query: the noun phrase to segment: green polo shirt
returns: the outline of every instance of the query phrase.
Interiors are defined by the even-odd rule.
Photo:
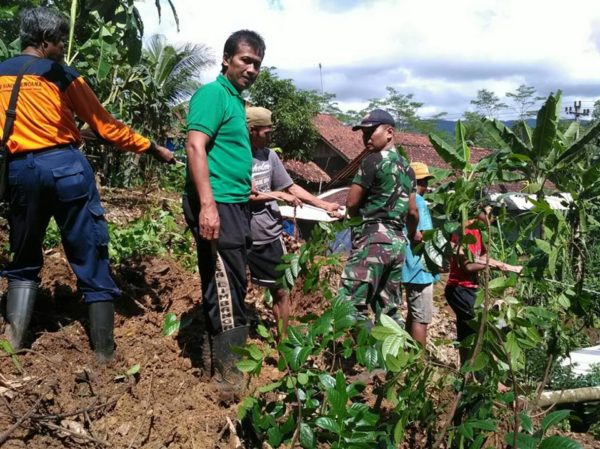
[[[252,173],[252,155],[248,129],[246,123],[245,106],[244,101],[237,90],[221,73],[215,81],[207,84],[198,89],[190,101],[188,117],[188,132],[193,130],[202,132],[210,137],[210,141],[208,149],[208,166],[211,185],[215,201],[222,203],[244,203],[248,201],[251,191]],[[188,166],[185,193],[193,198],[197,197],[195,189],[190,177]]]

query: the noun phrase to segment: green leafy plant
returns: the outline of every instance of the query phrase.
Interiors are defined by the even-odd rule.
[[[116,375],[114,378],[115,381],[123,381],[129,379],[129,378],[138,376],[140,372],[141,366],[139,363],[135,363],[137,364],[132,365],[127,371],[121,374]]]
[[[58,247],[61,243],[61,236],[60,231],[56,222],[53,217],[51,218],[48,226],[46,232],[44,239],[43,246],[45,249],[49,249]]]
[[[462,124],[458,123],[454,146],[433,135],[431,141],[442,158],[452,166],[455,175],[429,196],[436,220],[446,223],[424,237],[425,252],[432,260],[447,256],[451,232],[473,226],[468,220],[491,183],[531,175],[529,188],[536,192],[532,209],[516,220],[501,211],[499,224],[481,229],[488,255],[527,265],[522,275],[492,275],[485,269],[472,324],[477,333],[462,343],[471,352],[467,363],[457,371],[431,363],[401,327],[384,315],[374,328],[359,320],[355,306],[336,297],[332,284],[331,268],[341,267],[341,259],[328,253],[328,243],[346,224],[317,226],[309,241],[296,253],[285,256],[283,284],[289,288],[301,280],[304,293],[317,293],[331,303],[320,315],[301,318],[299,325],[290,326],[288,337],[277,344],[263,328],[266,347],[252,346],[240,351],[244,358],[238,367],[252,375],[259,375],[264,364],[275,359],[281,377],[246,398],[239,409],[240,416],[250,424],[252,438],[275,447],[293,447],[297,442],[303,447],[393,447],[406,442],[407,432],[415,426],[425,433],[429,446],[477,449],[485,447],[490,435],[508,427],[504,440],[513,447],[538,448],[578,448],[579,444],[558,435],[546,435],[549,429],[566,418],[567,412],[558,411],[545,417],[539,430],[534,431],[529,410],[520,410],[520,394],[536,395],[547,383],[556,359],[581,342],[580,325],[588,321],[592,304],[577,272],[577,262],[587,253],[573,249],[582,241],[580,211],[595,195],[596,181],[584,159],[581,145],[591,142],[589,133],[579,138],[560,134],[551,115],[558,110],[556,97],[551,96],[537,117],[542,128],[531,133],[531,155],[539,158],[538,168],[515,169],[523,158],[516,155],[523,150],[512,131],[501,130],[508,144],[473,164]],[[565,214],[550,207],[544,191],[535,188],[538,180],[549,179],[573,193],[575,200]],[[543,157],[554,157],[556,162],[578,160],[579,194],[560,174],[542,164]],[[365,401],[364,394],[374,376],[379,378],[373,401]],[[453,400],[440,403],[432,399],[432,391],[452,392]],[[532,373],[529,354],[541,354],[543,369]],[[457,242],[460,247],[474,242],[468,236]],[[498,385],[510,385],[512,392],[502,393]],[[534,148],[553,148],[547,154]]]
[[[172,335],[188,326],[192,323],[192,318],[188,317],[183,320],[178,320],[176,315],[173,313],[167,313],[163,320],[163,324],[162,333],[164,336],[168,336]]]
[[[4,339],[0,339],[0,348],[10,357],[12,362],[19,372],[24,372],[23,367],[17,355],[9,341]]]
[[[175,220],[174,211],[151,208],[140,218],[135,220],[125,227],[109,223],[110,244],[109,249],[111,260],[118,262],[127,258],[148,255],[159,255],[168,253],[178,258],[179,262],[186,268],[194,270],[196,266],[196,259],[190,250],[193,246],[191,233],[185,231]]]
[[[571,410],[559,410],[550,413],[543,418],[540,424],[540,428],[535,431],[533,421],[523,412],[519,412],[522,431],[517,433],[509,432],[506,436],[505,440],[507,444],[512,445],[517,441],[517,447],[521,449],[583,449],[581,445],[570,439],[558,435],[546,436],[548,430],[556,426],[569,417]]]

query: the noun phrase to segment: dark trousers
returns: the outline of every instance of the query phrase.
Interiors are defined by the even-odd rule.
[[[119,296],[120,292],[110,274],[108,254],[108,229],[92,170],[86,158],[76,147],[67,147],[13,156],[9,159],[9,204],[10,248],[14,258],[2,274],[10,280],[27,280],[39,282],[39,273],[43,264],[42,244],[50,218],[54,217],[59,228],[66,256],[77,278],[79,288],[86,302],[111,300]]]
[[[247,250],[251,244],[250,233],[250,218],[247,203],[233,204],[217,203],[220,222],[219,240],[215,241],[207,241],[200,237],[198,218],[200,207],[197,201],[192,200],[187,196],[183,197],[183,209],[186,220],[194,236],[197,247],[198,264],[200,273],[203,298],[203,308],[211,333],[215,334],[248,324],[245,302],[247,283],[246,271],[247,259]]]
[[[478,290],[473,288],[451,285],[447,285],[445,289],[445,296],[448,303],[455,313],[456,317],[457,340],[461,342],[470,335],[474,334],[475,330],[468,324],[475,316],[475,312],[474,308]]]

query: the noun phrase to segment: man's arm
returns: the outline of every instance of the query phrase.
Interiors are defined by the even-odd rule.
[[[409,240],[414,241],[422,241],[422,233],[417,234],[417,228],[419,221],[419,213],[417,204],[416,199],[416,193],[412,191],[409,195],[407,216],[406,223],[408,234]]]
[[[505,272],[513,272],[518,274],[522,271],[523,267],[519,265],[511,265],[491,258],[487,259],[485,256],[481,256],[474,259],[474,264],[483,266],[482,270],[485,269],[486,259],[492,269],[493,268],[498,269]]]
[[[207,154],[207,147],[210,142],[210,137],[203,132],[191,130],[188,134],[186,145],[186,150],[188,161],[189,172],[197,194],[200,201],[200,212],[198,217],[200,232],[200,236],[206,240],[215,240],[219,238],[220,219],[210,183]]]
[[[486,266],[486,262],[488,262],[489,267],[500,270],[504,272],[513,272],[519,274],[524,267],[511,265],[491,258],[487,258],[485,255],[473,258],[475,259],[471,263],[465,255],[463,249],[461,246],[458,250],[457,255],[460,264],[465,271],[471,273],[479,272],[485,270]]]
[[[354,217],[358,215],[360,206],[362,205],[366,193],[366,189],[362,186],[358,184],[352,184],[348,193],[346,204],[347,213],[349,217]]]
[[[249,198],[249,201],[255,203],[263,203],[275,200],[285,201],[288,205],[296,207],[297,206],[302,206],[302,201],[298,198],[292,194],[286,192],[278,191],[272,191],[268,192],[253,192]]]
[[[339,204],[325,201],[318,198],[310,193],[300,186],[294,183],[285,190],[302,201],[306,203],[325,210],[329,212],[336,212],[340,208]]]
[[[110,114],[104,108],[92,90],[80,76],[70,84],[65,93],[71,104],[75,113],[89,125],[93,131],[109,142],[123,150],[138,153],[147,153],[153,156],[159,161],[174,164],[176,161],[171,151],[164,147],[155,144],[148,139],[140,135],[124,124],[117,120]],[[88,137],[91,133],[84,133],[84,137]]]

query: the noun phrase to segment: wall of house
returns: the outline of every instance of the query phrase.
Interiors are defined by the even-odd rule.
[[[319,141],[313,152],[312,159],[315,163],[331,177],[333,177],[347,165],[347,161],[336,152],[331,149],[328,145],[321,141]]]

